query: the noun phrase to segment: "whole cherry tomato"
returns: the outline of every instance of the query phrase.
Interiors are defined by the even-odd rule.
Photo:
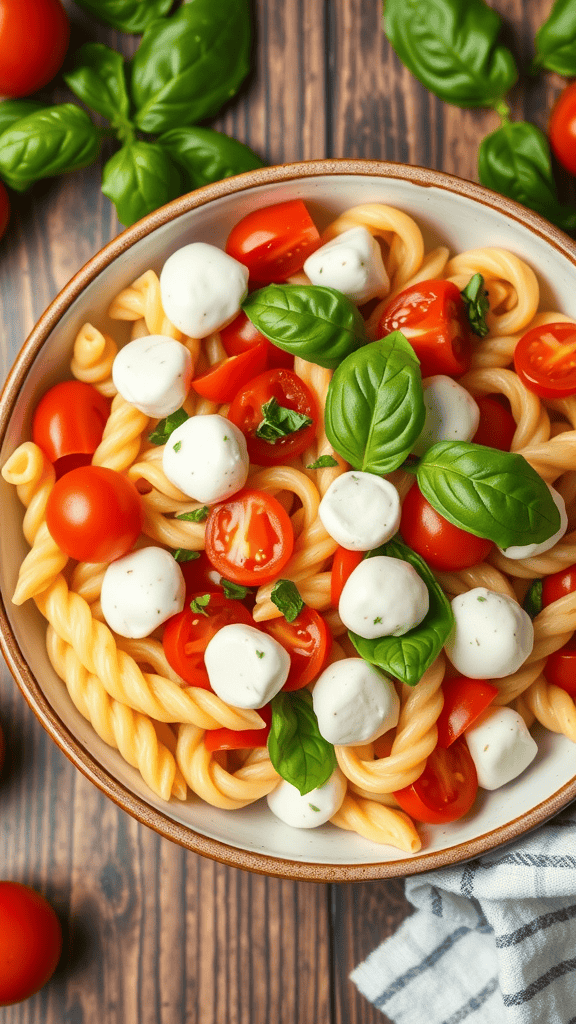
[[[4,97],[22,97],[36,91],[51,81],[61,66],[68,47],[70,29],[68,19],[60,0],[0,0],[0,94]]]
[[[56,543],[68,556],[79,561],[92,562],[109,562],[121,557],[131,550],[141,532],[143,523],[143,510],[141,498],[135,486],[128,478],[113,470],[104,467],[86,466],[72,470],[56,482],[49,496],[46,508],[46,520],[49,532]]]
[[[57,476],[81,464],[87,465],[100,442],[110,411],[110,401],[89,384],[76,380],[58,383],[45,393],[36,407],[32,423],[32,439],[43,451],[49,460],[54,463]]]
[[[400,531],[406,543],[434,568],[443,571],[455,571],[471,567],[485,560],[493,546],[490,540],[477,537],[455,526],[439,514],[426,499],[415,483],[406,496],[402,508]]]
[[[516,429],[516,424],[511,412],[507,409],[494,397],[488,395],[475,398],[480,410],[480,420],[478,430],[472,439],[473,443],[503,451],[510,451],[512,442]]]
[[[14,882],[0,881],[0,1006],[6,1006],[26,999],[40,989],[49,979],[53,973],[60,957],[62,946],[62,934],[60,924],[53,909],[43,896],[27,886]]]
[[[293,368],[294,358],[291,354],[279,348],[257,330],[257,329],[242,310],[231,324],[220,330],[220,338],[228,356],[238,355],[248,350],[257,344],[264,344],[267,350],[266,369],[283,368]]]
[[[566,397],[576,393],[576,323],[554,323],[537,327],[529,331],[518,341],[514,353],[514,364],[516,372],[521,380],[528,389],[540,397],[549,399]]]
[[[450,746],[490,704],[498,693],[498,689],[485,680],[473,679],[461,676],[444,679],[442,685],[444,700],[443,708],[437,721],[438,737],[438,747],[445,748]]]
[[[542,606],[543,608],[549,605],[570,593],[576,591],[576,564],[544,578],[542,588]]]
[[[4,184],[0,181],[0,238],[4,235],[10,219],[10,204],[8,194]]]
[[[246,436],[250,460],[258,465],[268,466],[284,463],[302,453],[311,443],[315,436],[318,414],[316,401],[311,391],[294,372],[286,369],[267,370],[252,380],[238,392],[229,409],[228,417]],[[263,406],[273,398],[282,406],[312,419],[312,424],[277,438],[271,442],[257,436],[256,430],[264,419]]]
[[[190,685],[207,689],[211,689],[204,661],[204,653],[209,642],[216,633],[224,626],[235,623],[254,626],[254,622],[248,609],[239,601],[227,599],[222,592],[202,592],[186,596],[190,602],[209,593],[209,603],[202,604],[200,612],[193,611],[190,606],[169,619],[165,624],[162,641],[167,660],[174,670]]]
[[[439,374],[459,376],[465,373],[470,367],[472,348],[472,334],[464,302],[456,285],[452,282],[441,280],[429,280],[409,287],[397,295],[384,310],[378,326],[378,337],[382,338],[395,330],[401,331],[412,345],[421,364],[422,378]]]
[[[294,539],[291,521],[284,509],[276,499],[267,493],[255,490],[243,490],[228,500],[213,507],[206,521],[205,543],[207,556],[212,564],[224,578],[243,585],[258,585],[270,582],[280,573],[292,554]]]
[[[213,402],[224,403],[232,401],[239,389],[244,387],[251,379],[261,373],[266,366],[267,352],[267,347],[262,344],[256,344],[242,353],[225,358],[195,378],[192,382],[192,388],[203,397]]]
[[[210,753],[218,750],[247,749],[266,746],[271,726],[272,713],[271,704],[258,709],[258,714],[265,720],[265,725],[261,729],[243,730],[235,731],[228,728],[222,728],[206,731],[204,738],[205,747]]]
[[[402,810],[418,821],[433,824],[442,824],[457,820],[465,815],[471,808],[476,797],[478,786],[476,769],[465,740],[459,737],[447,749],[436,747],[429,756],[423,773],[413,784],[393,793]]]
[[[307,607],[290,623],[283,617],[270,620],[265,625],[266,631],[270,634],[287,650],[291,658],[291,668],[286,682],[282,688],[287,691],[300,689],[316,678],[325,666],[332,644],[332,635],[326,622],[318,612]]]
[[[576,175],[576,82],[571,82],[560,95],[554,107],[550,118],[548,131],[552,150],[559,161],[571,174]]]
[[[343,589],[349,577],[353,571],[360,563],[364,557],[364,552],[350,550],[339,546],[334,555],[331,573],[331,605],[337,609]]]
[[[302,200],[290,200],[275,205],[257,209],[248,214],[232,229],[226,244],[226,252],[231,256],[248,267],[251,279],[260,284],[285,281],[288,277],[301,269],[308,256],[320,246],[320,236]]]
[[[576,639],[574,635],[563,647],[549,656],[543,671],[545,677],[548,682],[566,691],[571,697],[576,698]]]

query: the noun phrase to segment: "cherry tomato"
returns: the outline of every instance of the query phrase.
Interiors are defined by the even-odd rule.
[[[70,557],[79,561],[94,562],[109,562],[121,557],[131,550],[141,532],[143,523],[143,510],[141,498],[135,486],[128,478],[113,470],[104,467],[84,466],[73,470],[57,481],[49,496],[46,508],[46,520],[49,532],[58,546]]]
[[[227,599],[222,592],[210,592],[210,602],[202,608],[203,613],[194,612],[189,606],[168,620],[164,628],[162,641],[167,660],[174,670],[190,685],[207,689],[211,689],[204,661],[204,653],[209,642],[216,633],[224,626],[235,623],[254,626],[254,622],[250,613],[240,601]],[[189,600],[204,596],[207,590],[189,596]]]
[[[207,519],[205,536],[206,552],[210,561],[224,578],[243,585],[259,585],[273,581],[288,561],[292,553],[294,540],[292,526],[289,517],[278,501],[270,495],[256,490],[243,490],[225,502],[214,506]]]
[[[22,97],[34,92],[51,81],[61,66],[68,47],[70,29],[68,19],[60,0],[0,0],[0,94],[4,97]]]
[[[547,577],[543,580],[542,593],[542,606],[543,608],[549,605],[570,593],[576,591],[576,564],[575,564]]]
[[[291,622],[287,622],[283,617],[271,620],[266,623],[266,631],[274,637],[288,652],[291,658],[291,668],[283,689],[288,691],[300,689],[316,678],[325,666],[332,644],[332,636],[326,622],[318,612],[307,607]]]
[[[437,721],[438,735],[438,746],[442,748],[449,747],[472,723],[490,704],[499,691],[485,680],[473,679],[462,676],[458,676],[450,678],[445,678],[442,684],[444,703],[442,711]]]
[[[471,808],[477,793],[478,786],[476,769],[465,740],[459,737],[447,749],[436,747],[428,758],[424,773],[411,785],[393,794],[402,809],[417,821],[433,824],[443,824],[457,820],[465,815]]]
[[[422,378],[438,374],[457,376],[464,374],[470,367],[472,348],[472,335],[464,302],[456,285],[451,282],[440,280],[430,280],[411,286],[396,296],[384,310],[378,328],[378,336],[383,337],[395,330],[400,330],[406,337],[414,349],[420,361]]]
[[[251,279],[260,284],[285,281],[290,275],[300,270],[306,260],[320,245],[320,236],[302,200],[290,200],[285,202],[255,210],[248,214],[232,229],[226,244],[226,252],[234,258],[248,267]]]
[[[89,384],[74,380],[60,383],[49,389],[40,400],[35,410],[32,425],[32,439],[43,451],[49,460],[55,464],[57,477],[79,465],[87,465],[100,442],[110,411],[110,402]]]
[[[10,216],[10,205],[8,193],[3,183],[0,181],[0,238],[3,236],[7,228]]]
[[[60,957],[62,946],[61,926],[53,909],[43,896],[27,886],[14,882],[0,881],[0,1006],[7,1006],[25,999],[37,992],[49,979],[53,973]]]
[[[571,697],[576,698],[576,636],[572,636],[566,645],[548,657],[543,673],[548,682],[566,691]]]
[[[258,709],[258,713],[265,721],[265,726],[259,729],[235,731],[227,728],[222,728],[206,731],[204,738],[204,743],[207,750],[213,752],[218,750],[247,749],[266,746],[271,726],[272,713],[271,704]]]
[[[477,537],[455,526],[439,514],[426,499],[415,483],[406,496],[402,508],[400,531],[406,543],[435,569],[446,571],[455,571],[471,567],[485,560],[493,546],[490,540]]]
[[[230,402],[241,388],[265,369],[267,354],[267,348],[262,344],[258,344],[237,355],[231,356],[217,363],[208,370],[196,377],[192,382],[192,387],[197,393],[213,402],[224,403]]]
[[[229,356],[239,355],[260,343],[265,344],[267,350],[266,369],[281,368],[293,368],[294,358],[291,354],[279,348],[257,330],[245,313],[241,311],[233,322],[219,332],[223,346]]]
[[[199,593],[211,592],[219,589],[221,576],[210,563],[205,551],[202,551],[197,559],[179,563],[186,585],[186,604],[190,601],[192,596]]]
[[[315,436],[318,414],[316,401],[311,391],[295,373],[286,369],[267,370],[253,379],[237,394],[230,407],[228,417],[246,436],[250,460],[258,465],[269,466],[284,463],[302,453],[311,443]],[[271,443],[257,436],[256,431],[264,417],[262,406],[274,397],[279,405],[311,418],[312,424],[278,439]]]
[[[552,150],[559,161],[571,174],[576,175],[576,82],[571,82],[560,95],[554,107],[550,118],[548,132]]]
[[[339,546],[334,555],[331,573],[331,605],[336,608],[338,607],[343,588],[347,580],[353,571],[360,563],[363,560],[364,552],[349,550]]]
[[[516,429],[516,423],[510,411],[502,405],[500,401],[492,396],[487,395],[475,398],[480,410],[480,420],[478,430],[472,439],[473,443],[503,451],[510,451],[512,442]]]
[[[528,389],[542,398],[559,398],[576,394],[576,323],[554,323],[535,328],[525,334],[517,343],[514,354],[514,364],[516,372],[521,380]]]

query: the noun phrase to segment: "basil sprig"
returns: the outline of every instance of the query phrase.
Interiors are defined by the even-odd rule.
[[[547,19],[541,26],[536,35],[536,54],[533,64],[533,70],[545,68],[564,76],[571,77],[576,75],[576,9],[573,0],[556,0]]]
[[[101,21],[121,31],[128,33],[141,33],[151,22],[168,13],[174,0],[75,0],[76,4]]]
[[[317,719],[312,706],[312,696],[306,689],[292,692],[281,691],[272,699],[272,720],[268,743],[269,756],[273,766],[280,776],[294,786],[304,795],[321,786],[328,780],[336,766],[334,746],[324,739],[319,732]]]
[[[263,162],[249,147],[226,135],[208,128],[193,126],[185,126],[166,132],[159,137],[158,142],[168,153],[173,162],[177,164],[184,175],[186,186],[190,191],[206,184],[261,167]]]
[[[256,429],[255,435],[273,445],[277,440],[297,432],[312,424],[313,420],[309,417],[294,410],[280,405],[273,396],[269,401],[263,404],[261,408],[263,418]]]
[[[532,581],[526,593],[522,606],[532,620],[541,612],[543,606],[542,601],[543,583],[542,579],[537,579]]]
[[[541,543],[560,529],[560,514],[545,483],[523,456],[516,453],[505,452],[467,442],[445,441],[433,445],[420,460],[416,474],[419,488],[433,507],[452,524],[476,536],[489,539],[502,548],[529,543]]]
[[[394,539],[369,553],[368,557],[383,555],[407,561],[413,566],[428,588],[430,603],[428,613],[420,624],[401,636],[387,636],[368,640],[350,631],[349,636],[360,657],[411,686],[415,685],[438,655],[453,628],[454,620],[450,604],[425,561],[418,555],[398,540]]]
[[[86,113],[74,104],[67,103],[36,111],[15,122],[0,135],[0,177],[15,190],[24,191],[35,181],[84,167],[96,158],[100,149],[99,133]]]
[[[472,277],[465,288],[460,292],[466,307],[467,314],[471,329],[477,336],[484,337],[490,332],[486,319],[486,315],[490,308],[488,294],[485,288],[483,275],[476,273]]]
[[[66,83],[79,99],[92,109],[109,119],[114,127],[123,127],[125,132],[131,132],[129,121],[130,100],[128,95],[125,74],[124,60],[121,54],[100,43],[86,43],[75,55],[75,69],[64,76]]]
[[[185,422],[189,417],[183,408],[181,408],[158,422],[154,430],[148,435],[148,439],[152,444],[159,445],[165,444],[174,430]]]
[[[356,469],[382,475],[390,472],[402,464],[424,426],[425,409],[419,362],[411,346],[401,332],[396,331],[379,341],[366,345],[346,358],[335,371],[327,393],[325,412],[325,428],[328,439],[335,450]]]
[[[293,622],[303,610],[305,606],[297,587],[291,580],[280,579],[274,585],[270,596],[271,600],[280,611],[288,622]]]

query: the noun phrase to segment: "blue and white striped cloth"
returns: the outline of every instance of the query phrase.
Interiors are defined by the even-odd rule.
[[[406,897],[417,909],[391,938],[380,945],[350,976],[360,991],[397,1024],[576,1024],[576,803],[522,840],[467,863],[406,879]]]

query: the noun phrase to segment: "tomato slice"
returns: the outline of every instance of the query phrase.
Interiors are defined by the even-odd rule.
[[[457,376],[464,374],[470,367],[472,348],[472,335],[464,302],[455,283],[442,280],[430,280],[413,285],[397,295],[385,309],[378,325],[378,337],[383,337],[395,330],[400,330],[408,339],[420,361],[422,378],[438,374]]]
[[[564,690],[572,697],[576,699],[576,636],[573,636],[563,647],[549,656],[543,671],[544,676],[548,682]]]
[[[197,376],[192,382],[192,388],[203,397],[213,402],[224,403],[230,402],[241,388],[253,377],[261,373],[266,364],[267,350],[263,344],[256,344],[242,353],[227,358],[217,363],[208,370]]]
[[[426,560],[431,567],[444,571],[454,571],[471,567],[485,560],[493,546],[491,541],[471,534],[455,526],[439,514],[426,499],[415,483],[406,496],[402,508],[400,531],[406,543]]]
[[[551,147],[557,159],[571,174],[576,175],[576,82],[571,82],[560,95],[552,111],[548,130]]]
[[[480,410],[480,420],[478,429],[473,438],[473,443],[503,451],[510,451],[516,428],[516,423],[510,411],[503,406],[499,400],[489,395],[475,398],[475,400]]]
[[[276,369],[266,371],[253,379],[237,394],[229,409],[228,417],[246,436],[250,461],[258,465],[269,466],[284,463],[302,453],[313,441],[316,431],[318,416],[317,403],[311,391],[295,372],[285,369]],[[264,417],[262,406],[274,397],[281,406],[295,411],[312,419],[312,424],[277,439],[272,443],[256,436],[257,429]]]
[[[438,746],[442,748],[449,747],[472,723],[490,704],[499,691],[496,687],[484,680],[470,678],[461,676],[450,678],[445,678],[442,684],[444,703],[442,711],[437,721],[438,735]]]
[[[514,354],[514,364],[516,372],[526,387],[540,397],[549,399],[565,397],[576,394],[576,323],[551,323],[528,331],[518,342]]]
[[[227,501],[213,507],[206,522],[205,544],[207,556],[214,567],[227,579],[243,585],[258,585],[270,582],[277,576],[288,561],[292,553],[294,540],[292,525],[286,512],[273,496],[257,490],[243,490]]]
[[[228,356],[238,355],[250,349],[256,344],[265,344],[267,353],[266,369],[281,368],[293,369],[294,357],[289,353],[284,351],[276,346],[262,334],[258,330],[242,310],[234,321],[220,331],[220,338]]]
[[[547,577],[543,580],[542,593],[542,606],[543,608],[572,592],[576,591],[576,564],[575,564]]]
[[[331,605],[337,609],[343,589],[349,577],[353,571],[360,563],[364,557],[364,552],[349,550],[339,546],[334,555],[331,573]]]
[[[258,714],[265,720],[265,726],[259,729],[235,731],[227,728],[222,728],[206,731],[204,738],[204,743],[207,750],[213,752],[218,750],[249,749],[266,746],[271,726],[272,712],[271,703],[258,709]]]
[[[91,457],[100,443],[110,411],[110,401],[99,393],[92,385],[76,380],[60,382],[48,390],[40,400],[35,410],[32,423],[32,438],[54,465],[58,478],[71,469],[90,463]]]
[[[465,740],[461,737],[453,742],[447,749],[436,747],[429,757],[423,773],[413,784],[393,793],[402,810],[418,821],[431,824],[442,824],[457,820],[465,815],[471,808],[476,797],[478,786],[476,769]]]
[[[316,678],[325,666],[332,644],[332,635],[326,622],[318,612],[307,607],[290,623],[283,618],[272,619],[265,624],[265,629],[287,650],[291,658],[291,668],[283,689],[288,691],[300,689]]]
[[[285,281],[290,275],[300,270],[306,260],[320,245],[320,236],[302,200],[290,200],[285,202],[255,210],[248,214],[232,229],[226,244],[226,252],[231,256],[248,267],[251,279],[260,284]]]
[[[223,626],[235,623],[254,626],[255,624],[249,611],[240,601],[227,599],[222,592],[203,591],[189,596],[190,601],[197,597],[210,593],[210,600],[203,610],[206,614],[194,612],[189,606],[168,620],[165,624],[162,641],[167,660],[174,670],[190,685],[207,689],[211,688],[204,662],[204,653],[207,645],[212,638]]]

